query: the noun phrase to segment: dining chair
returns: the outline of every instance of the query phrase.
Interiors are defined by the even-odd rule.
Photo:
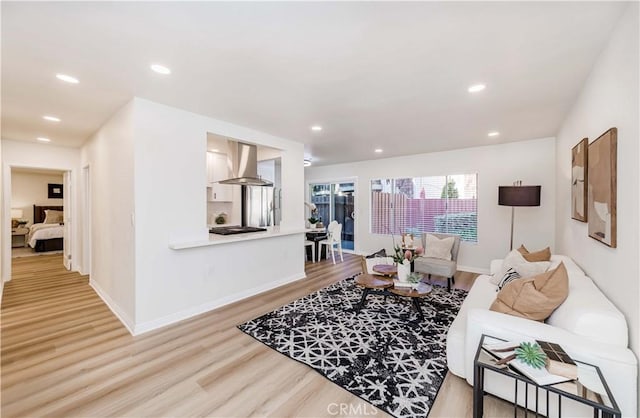
[[[338,249],[340,256],[341,261],[344,261],[343,256],[341,242],[342,228],[342,224],[340,224],[334,220],[329,224],[327,228],[328,234],[326,239],[319,242],[320,254],[322,251],[322,246],[327,246],[327,259],[328,257],[328,252],[330,249],[333,263],[335,265],[335,258],[334,247]]]
[[[305,260],[306,258],[306,253],[307,255],[306,248],[307,247],[311,247],[312,260],[315,264],[316,260],[315,251],[315,241],[305,240],[304,244],[305,248]]]

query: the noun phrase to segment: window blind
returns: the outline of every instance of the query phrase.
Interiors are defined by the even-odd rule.
[[[387,179],[376,179],[371,181],[371,232],[379,234],[395,234],[412,233],[418,235],[425,232],[434,232],[458,234],[462,240],[469,242],[477,242],[477,173],[456,175]]]

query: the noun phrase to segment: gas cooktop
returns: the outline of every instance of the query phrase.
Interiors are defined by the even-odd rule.
[[[229,235],[246,233],[267,231],[266,228],[253,227],[247,226],[226,226],[222,227],[218,227],[210,228],[209,231],[210,233],[222,235]]]

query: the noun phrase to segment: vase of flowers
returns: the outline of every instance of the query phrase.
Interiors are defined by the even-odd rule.
[[[423,253],[423,249],[420,247],[418,247],[414,250],[404,250],[398,245],[394,245],[394,252],[392,257],[397,266],[397,270],[398,280],[406,283],[411,272],[411,264],[417,257]]]
[[[402,282],[406,282],[408,281],[408,277],[411,272],[411,263],[407,260],[405,259],[402,263],[398,263],[397,266],[397,272],[398,280]]]

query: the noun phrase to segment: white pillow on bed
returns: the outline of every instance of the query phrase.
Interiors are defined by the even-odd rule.
[[[64,222],[63,213],[63,211],[53,210],[45,210],[45,218],[43,223],[46,224],[59,224],[63,222]]]

